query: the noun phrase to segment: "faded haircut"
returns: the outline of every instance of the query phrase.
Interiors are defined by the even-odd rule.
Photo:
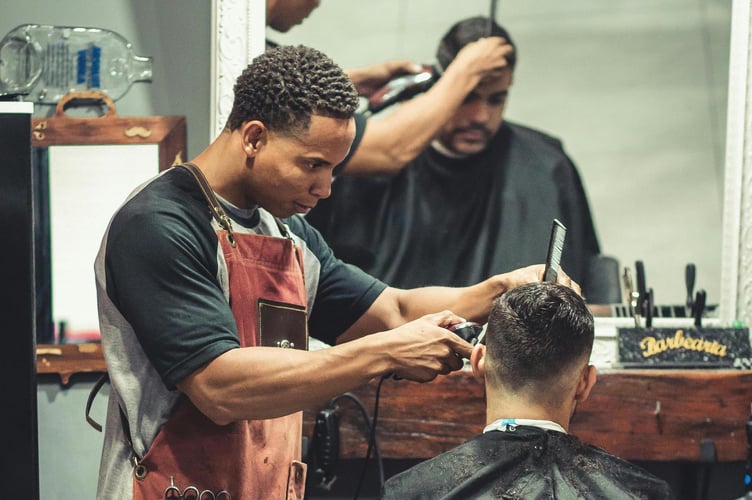
[[[588,361],[592,349],[594,337],[594,325],[593,318],[582,297],[568,287],[556,283],[536,282],[520,286],[505,293],[494,301],[489,318],[486,337],[487,350],[486,373],[495,382],[506,385],[540,386],[541,382],[557,380],[568,370]]]

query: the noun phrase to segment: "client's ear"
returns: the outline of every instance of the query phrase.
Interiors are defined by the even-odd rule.
[[[470,360],[473,374],[477,381],[484,384],[485,376],[485,363],[486,347],[484,344],[478,343],[474,347],[471,353]]]
[[[588,397],[591,390],[595,384],[597,379],[596,370],[595,366],[587,364],[584,368],[581,373],[577,386],[575,394],[575,401],[582,404]]]

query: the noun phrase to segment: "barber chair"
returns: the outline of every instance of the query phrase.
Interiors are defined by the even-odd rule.
[[[584,292],[588,302],[592,304],[620,304],[622,301],[622,295],[620,283],[620,277],[619,262],[615,257],[599,254],[591,258],[589,268],[589,273],[585,283],[583,283]]]

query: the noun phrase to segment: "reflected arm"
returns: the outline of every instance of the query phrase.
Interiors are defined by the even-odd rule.
[[[461,50],[434,86],[426,92],[402,104],[385,116],[370,118],[360,145],[342,172],[345,175],[362,175],[396,173],[424,149],[454,114],[466,97],[489,71],[507,66],[505,56],[513,50],[503,38],[485,38],[469,44]]]

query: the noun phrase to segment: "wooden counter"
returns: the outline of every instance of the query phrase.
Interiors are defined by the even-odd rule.
[[[719,461],[746,460],[747,448],[745,426],[752,401],[752,371],[726,370],[619,370],[600,374],[588,400],[577,409],[570,431],[584,441],[597,445],[625,459],[643,461],[700,460],[700,442],[712,439]],[[466,370],[422,384],[405,381],[385,380],[381,390],[377,429],[377,435],[382,457],[418,459],[432,457],[457,445],[482,430],[485,423],[483,389]],[[365,456],[367,440],[362,414],[351,400],[341,399],[337,405],[341,410],[341,451],[343,458],[360,458]],[[372,414],[377,382],[353,392]],[[306,411],[304,433],[311,436],[315,411]]]
[[[570,431],[584,441],[597,445],[623,458],[639,461],[699,460],[701,441],[712,440],[719,461],[738,461],[746,459],[747,450],[745,425],[752,403],[752,371],[728,370],[612,370],[600,374],[588,400],[577,409]],[[404,459],[428,458],[450,449],[482,430],[485,422],[483,388],[468,371],[460,371],[424,384],[388,379],[382,385],[377,426],[379,447],[383,458]],[[99,344],[37,345],[37,374],[59,374],[63,384],[67,384],[72,374],[104,372],[105,366]],[[340,398],[337,404],[341,418],[341,458],[363,458],[367,448],[367,431],[361,411],[350,398]],[[351,393],[361,401],[372,417],[377,380]],[[304,435],[311,436],[317,407],[304,412]]]

